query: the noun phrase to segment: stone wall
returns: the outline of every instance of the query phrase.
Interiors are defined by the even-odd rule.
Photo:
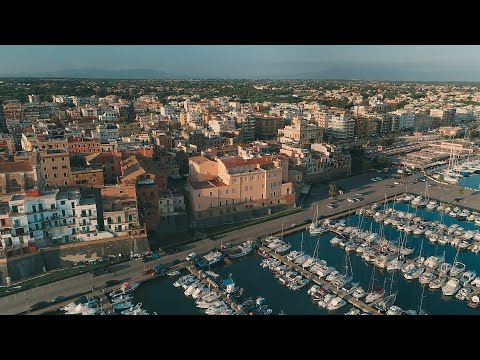
[[[120,238],[112,238],[80,243],[63,245],[41,249],[41,253],[43,257],[47,271],[57,268],[71,266],[74,262],[93,260],[109,255],[130,254],[131,252],[139,254],[150,250],[146,236],[134,238],[130,237]]]
[[[53,247],[43,248],[37,253],[23,255],[0,260],[0,284],[5,285],[7,276],[10,276],[12,283],[26,277],[29,277],[43,273],[44,266],[47,271],[64,267],[68,267],[79,261],[94,260],[109,255],[130,254],[131,252],[140,254],[151,250],[146,237],[138,237],[112,238],[79,243],[67,244]]]
[[[328,182],[332,180],[340,179],[346,177],[350,170],[346,169],[332,169],[332,170],[321,173],[310,175],[307,178],[307,180],[312,182],[313,183],[324,183]]]
[[[8,258],[6,264],[7,264],[8,276],[10,276],[12,282],[18,281],[23,278],[32,276],[43,273],[44,261],[41,253],[37,252],[37,253],[21,255],[22,256],[16,257]],[[1,282],[5,284],[6,277],[2,276]]]
[[[240,223],[283,211],[288,209],[293,208],[294,204],[291,204],[281,204],[269,207],[270,208],[256,208],[249,210],[245,210],[241,212],[229,213],[221,215],[213,216],[195,220],[195,229],[202,229],[210,227],[231,224],[236,224]]]

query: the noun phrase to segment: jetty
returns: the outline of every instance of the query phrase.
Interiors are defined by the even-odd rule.
[[[383,315],[371,306],[381,301],[382,299],[378,299],[370,304],[366,304],[360,300],[355,298],[343,290],[338,289],[325,280],[313,274],[307,270],[296,264],[288,260],[283,256],[271,251],[271,249],[262,246],[260,249],[266,253],[268,253],[274,258],[289,266],[293,269],[312,281],[317,284],[329,290],[346,301],[350,303],[354,306],[369,314],[376,315]]]
[[[207,276],[203,271],[199,270],[193,265],[190,264],[186,266],[187,270],[201,281],[210,287],[211,290],[216,292],[220,294],[221,299],[230,306],[232,310],[234,310],[236,314],[243,314],[243,311],[239,304],[236,303],[226,295],[226,293],[220,289],[219,285]]]

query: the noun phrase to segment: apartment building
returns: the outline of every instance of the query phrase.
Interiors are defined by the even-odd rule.
[[[0,162],[0,195],[3,195],[15,193],[21,193],[33,189],[37,186],[37,173],[28,160],[23,161],[9,162]]]
[[[100,142],[98,139],[94,139],[86,137],[70,137],[67,139],[68,143],[68,151],[71,156],[78,154],[86,155],[94,153],[97,153],[101,151],[100,146]]]
[[[277,137],[278,133],[278,130],[284,127],[284,123],[283,118],[279,117],[259,116],[255,116],[255,137],[261,139],[271,139]]]
[[[101,190],[101,192],[103,207],[103,217],[105,230],[110,232],[116,236],[126,236],[131,235],[140,228],[137,204],[136,195],[136,186],[132,184],[105,185]]]
[[[40,152],[40,175],[46,188],[57,187],[62,187],[69,186],[71,181],[71,172],[69,155],[67,150],[60,149],[62,150],[46,150]]]
[[[280,204],[293,204],[295,200],[292,183],[288,181],[288,165],[282,165],[282,161],[273,157],[260,157],[249,159],[245,159],[238,157],[232,157],[210,160],[202,156],[196,156],[189,159],[190,174],[187,186],[189,194],[190,206],[194,219],[217,216],[232,212],[240,212],[257,207],[266,208]]]
[[[297,117],[293,119],[291,126],[286,126],[283,128],[278,130],[278,134],[280,143],[285,144],[298,144],[304,147],[313,143],[322,142],[323,140],[323,129],[313,124],[309,124],[308,121],[300,117]]]
[[[328,126],[329,132],[336,140],[341,141],[350,141],[354,138],[354,133],[355,121],[348,114],[343,113],[341,114],[337,114],[332,116],[329,122]]]

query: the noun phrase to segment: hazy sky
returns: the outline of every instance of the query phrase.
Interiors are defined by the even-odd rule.
[[[251,78],[311,78],[417,80],[480,81],[480,46],[475,45],[469,46],[450,45],[446,46],[348,45],[303,46],[289,45],[196,45],[192,46],[182,45],[177,46],[153,45],[149,46],[105,45],[85,46],[87,45],[51,46],[34,45],[8,46],[0,46],[0,75],[20,73],[49,72],[77,69],[91,69],[114,70],[147,69],[162,71],[172,75],[200,77]]]

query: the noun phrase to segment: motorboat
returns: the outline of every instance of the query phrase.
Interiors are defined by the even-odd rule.
[[[444,276],[441,276],[437,278],[431,281],[430,280],[429,287],[431,289],[436,289],[440,288],[444,285],[447,280],[448,279]]]
[[[112,298],[111,302],[114,304],[120,303],[125,301],[129,301],[133,299],[133,295],[129,294],[125,295],[122,295]]]
[[[343,298],[336,296],[327,306],[327,310],[333,311],[331,310],[336,310],[346,305],[346,301],[342,299]]]
[[[449,272],[452,267],[453,266],[449,263],[443,262],[440,266],[438,270],[440,273],[445,275]]]
[[[400,314],[402,311],[403,310],[399,307],[395,305],[393,305],[387,310],[386,315],[400,315]]]
[[[175,276],[180,274],[180,271],[179,270],[176,270],[172,271],[166,274],[169,276]]]
[[[463,273],[460,278],[460,282],[463,284],[467,284],[474,280],[476,276],[476,272],[471,270],[470,270]]]
[[[456,298],[457,299],[461,301],[465,300],[470,294],[473,290],[471,288],[467,287],[462,287],[455,296]]]
[[[351,310],[344,314],[345,315],[358,315],[362,312],[360,310],[356,308],[352,308]]]
[[[346,284],[345,283],[342,287],[342,290],[346,292],[348,294],[352,293],[359,285],[359,282],[350,282]]]
[[[450,276],[455,277],[462,273],[465,269],[466,268],[465,264],[461,263],[462,262],[455,261],[452,266],[449,272]]]
[[[447,283],[442,287],[442,291],[443,295],[447,296],[451,296],[455,294],[460,288],[461,287],[460,282],[460,280],[456,278],[452,278],[447,281]]]
[[[397,259],[392,259],[387,265],[387,270],[398,270],[404,265],[404,261]]]
[[[61,308],[62,311],[68,312],[73,311],[77,306],[81,304],[85,304],[94,300],[94,298],[84,295],[77,299],[76,301],[72,302]]]
[[[415,279],[419,277],[424,271],[424,268],[417,266],[416,265],[413,269],[408,272],[404,274],[404,278],[408,280]]]
[[[386,311],[392,306],[396,299],[396,293],[395,293],[387,296],[386,296],[382,299],[376,304],[375,305],[376,308],[381,311]]]
[[[113,309],[116,310],[120,311],[128,309],[134,306],[130,301],[126,301],[124,302],[123,302],[113,305]]]
[[[420,284],[427,284],[431,282],[432,281],[437,278],[437,276],[431,272],[427,271],[425,272],[419,276],[419,280]]]
[[[362,287],[358,287],[353,291],[352,295],[354,298],[359,299],[366,295],[366,294],[365,290]]]
[[[383,296],[385,291],[384,290],[383,288],[376,288],[376,289],[366,295],[365,301],[366,303],[370,303],[375,301]]]
[[[472,308],[476,308],[480,306],[480,297],[477,295],[473,295],[467,305]]]

